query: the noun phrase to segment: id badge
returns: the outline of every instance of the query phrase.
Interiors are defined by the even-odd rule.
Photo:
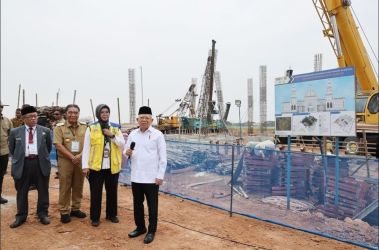
[[[103,158],[109,158],[109,149],[105,148],[103,154]]]
[[[71,152],[79,152],[79,141],[74,140],[74,141],[71,142]]]
[[[30,144],[28,145],[29,153],[29,154],[36,155],[37,153],[37,145],[36,143],[34,144]]]

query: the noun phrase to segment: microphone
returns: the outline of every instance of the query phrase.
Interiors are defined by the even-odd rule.
[[[135,144],[134,140],[132,143],[131,141],[130,148],[132,150],[134,150],[136,142]],[[128,160],[130,157],[129,155]]]

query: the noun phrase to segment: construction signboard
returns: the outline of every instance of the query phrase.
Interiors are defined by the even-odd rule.
[[[295,135],[320,136],[356,136],[355,101],[355,72],[353,67],[346,67],[297,75],[293,76],[288,83],[275,85],[275,105],[276,127],[275,134],[281,136]]]

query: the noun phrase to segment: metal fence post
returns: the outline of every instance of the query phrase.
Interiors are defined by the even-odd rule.
[[[323,163],[323,170],[324,174],[323,183],[324,183],[323,190],[323,203],[325,206],[326,200],[326,196],[328,181],[328,171],[327,173],[328,161],[327,156],[325,150],[322,155]]]
[[[289,135],[287,140],[287,181],[286,179],[287,185],[287,209],[291,209],[290,208],[291,185],[290,181],[291,183],[291,136]]]
[[[234,143],[232,146],[232,162],[231,179],[231,183],[230,181],[231,186],[231,190],[230,193],[231,191],[230,200],[230,209],[229,214],[230,212],[230,217],[232,217],[232,213],[233,199],[233,193],[234,177]]]
[[[336,137],[335,142],[336,153],[335,162],[335,205],[338,205],[339,201],[339,177],[340,171],[339,166],[339,137]]]

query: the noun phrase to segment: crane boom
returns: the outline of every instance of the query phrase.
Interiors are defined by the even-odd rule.
[[[353,66],[355,67],[359,89],[364,92],[369,91],[378,90],[378,81],[371,64],[368,55],[358,31],[357,26],[350,10],[350,1],[346,0],[312,0],[324,27],[323,34],[328,37],[330,42],[337,57],[338,63],[340,67]]]
[[[356,94],[356,110],[357,132],[357,140],[362,140],[375,145],[374,151],[372,153],[378,157],[379,155],[379,144],[378,139],[379,129],[378,125],[379,115],[379,103],[378,80],[363,43],[350,9],[351,4],[350,0],[312,0],[322,24],[324,28],[323,33],[329,40],[336,56],[340,67],[351,66],[355,68],[358,90]],[[350,142],[350,138],[346,138],[347,146]],[[351,141],[354,142],[354,137]]]

